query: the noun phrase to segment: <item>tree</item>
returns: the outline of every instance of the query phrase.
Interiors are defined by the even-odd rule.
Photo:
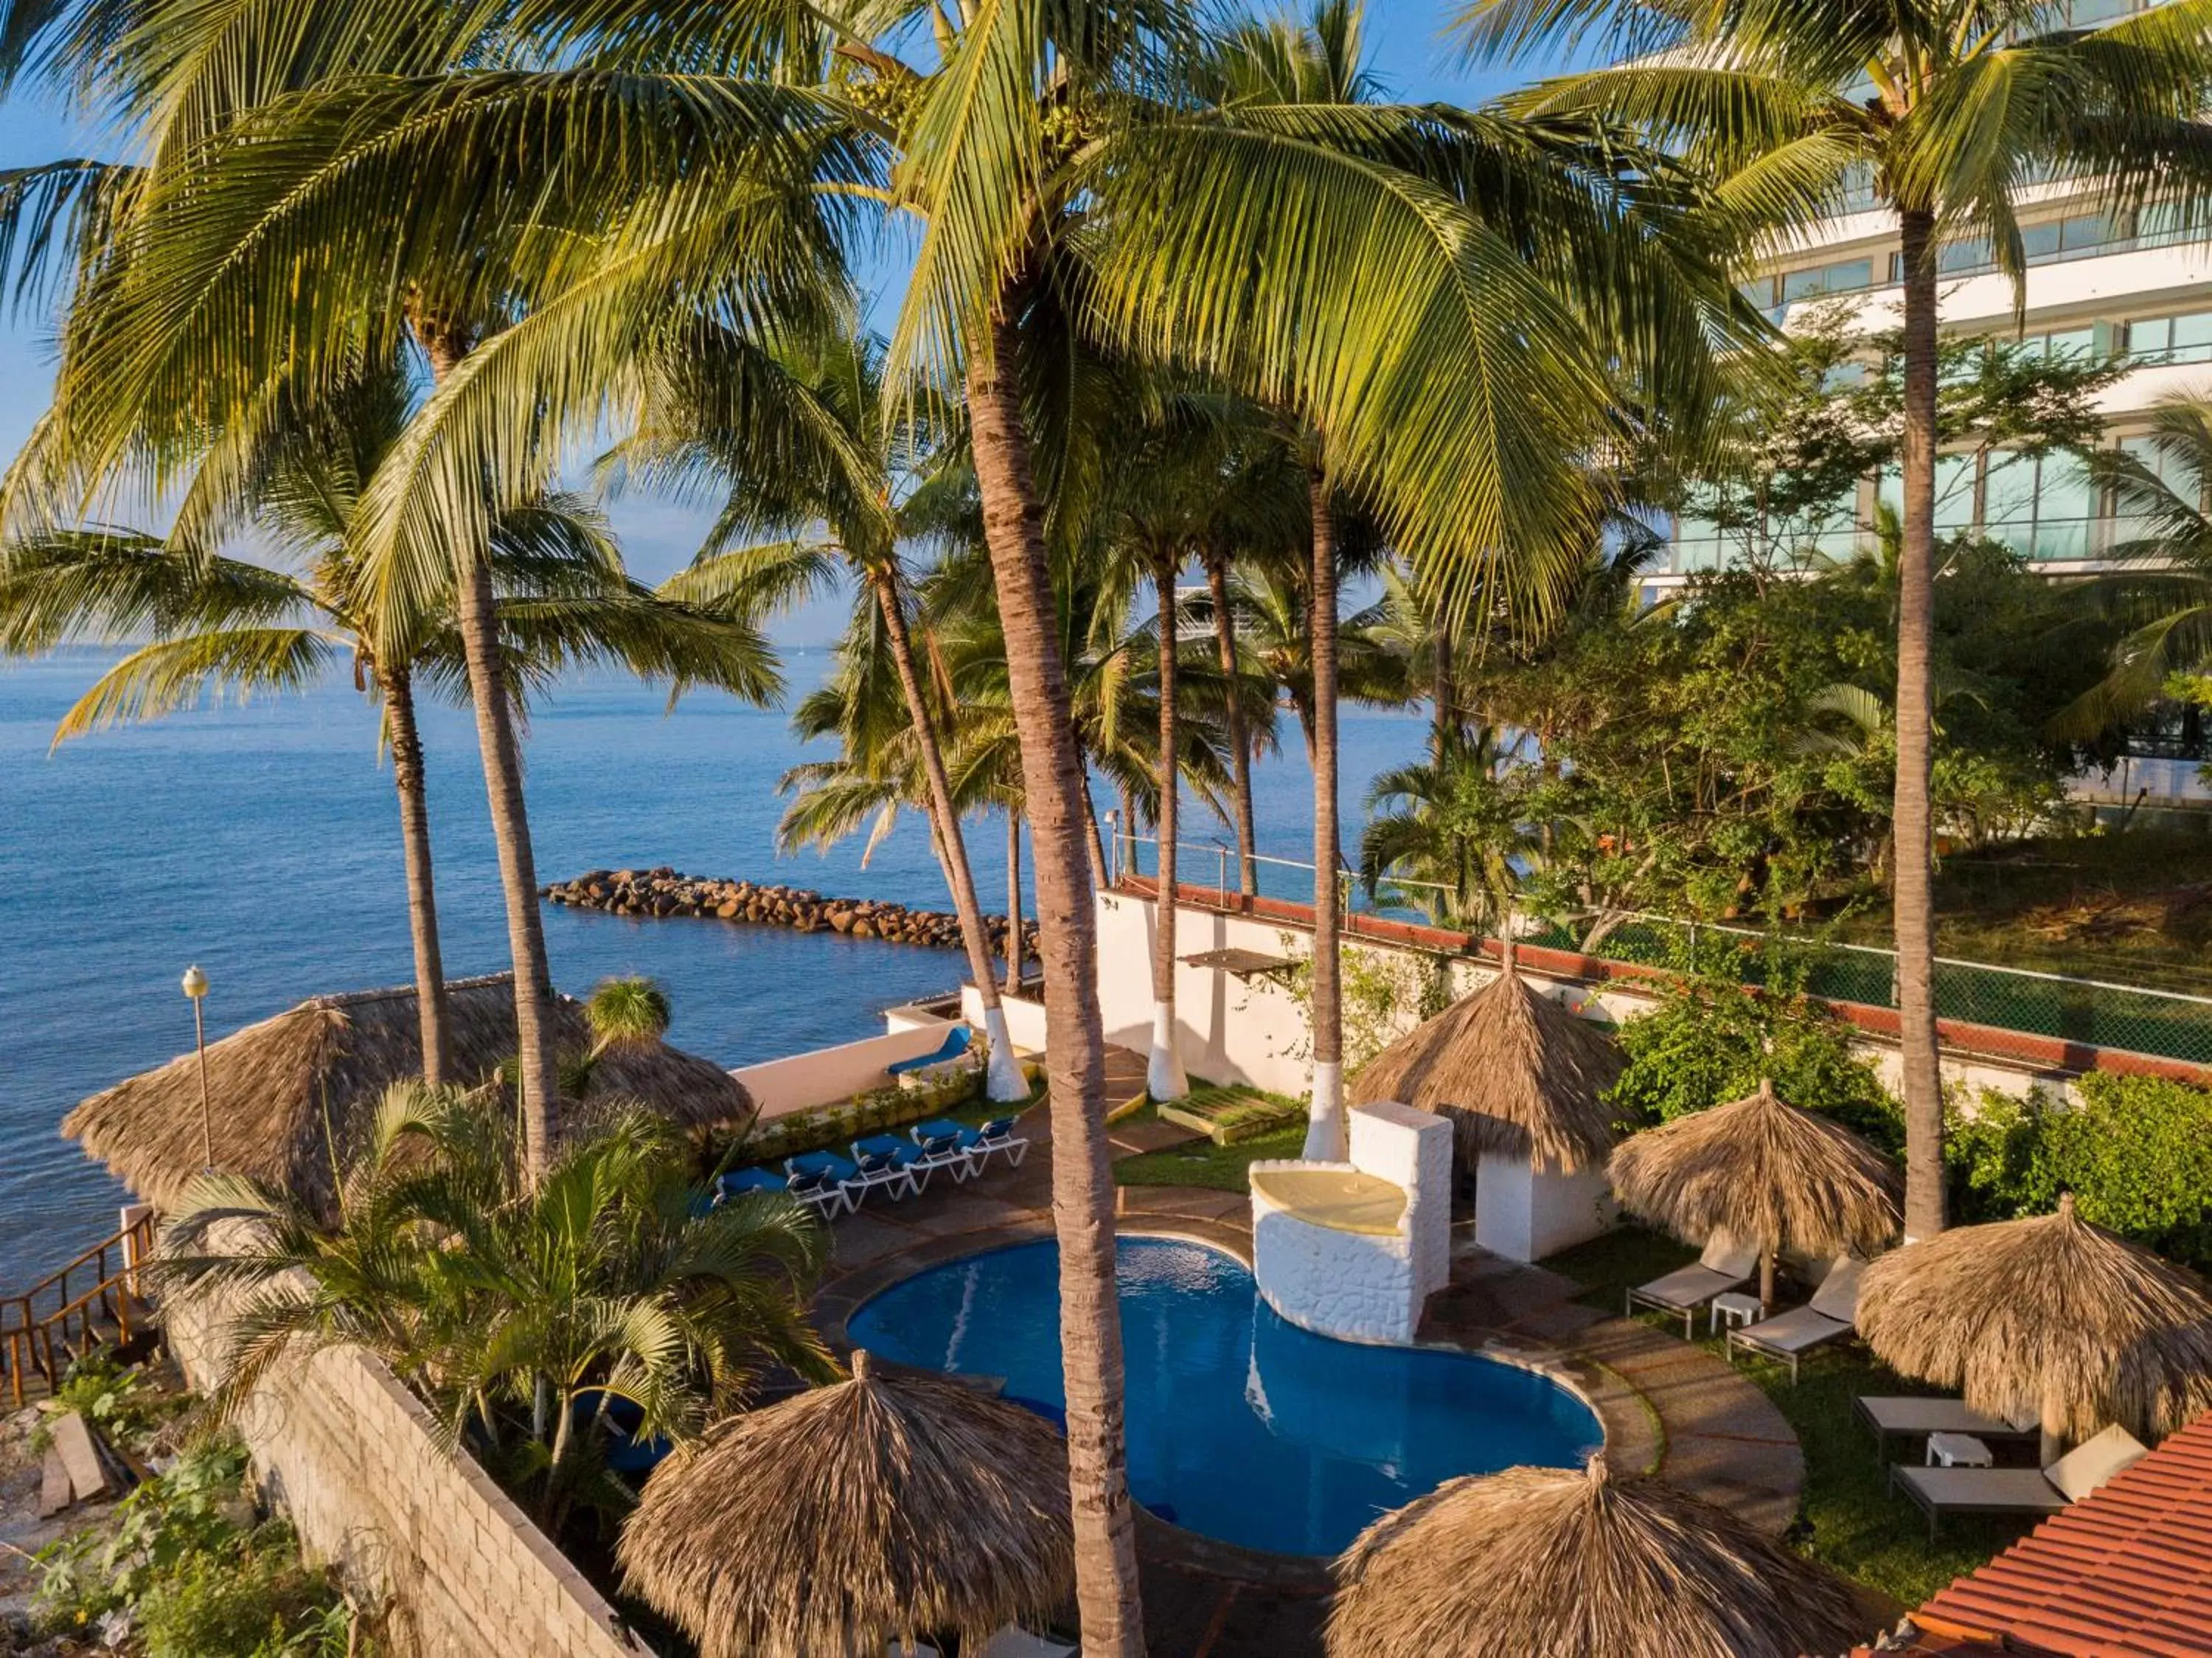
[[[1573,49],[1594,36],[1606,36],[1629,60],[1545,83],[1517,101],[1530,116],[1600,113],[1627,121],[1712,173],[1718,198],[1753,232],[1781,239],[1866,190],[1898,225],[1901,283],[1902,537],[1897,636],[1896,936],[1908,1143],[1905,1235],[1929,1237],[1944,1227],[1943,1125],[1933,988],[1931,739],[1941,272],[1952,249],[1996,266],[2021,293],[2027,259],[2017,212],[2029,180],[2059,175],[2110,214],[2177,211],[2177,223],[2202,224],[2212,170],[2203,147],[2203,90],[2212,79],[2212,8],[2188,0],[2087,30],[2057,23],[2050,11],[1984,1],[1920,12],[1875,3],[1818,6],[1802,0],[1735,0],[1694,12],[1633,0],[1473,0],[1462,19],[1468,44],[1492,55]]]
[[[1370,817],[1360,841],[1361,875],[1372,895],[1391,883],[1393,892],[1422,908],[1435,923],[1486,934],[1505,925],[1525,869],[1542,860],[1545,837],[1541,827],[1529,820],[1529,797],[1494,730],[1484,728],[1444,738],[1428,762],[1388,770],[1373,781],[1367,799]]]
[[[351,539],[363,487],[403,432],[415,400],[396,359],[368,372],[319,404],[279,394],[192,479],[169,537],[105,527],[56,530],[13,543],[0,558],[0,654],[43,650],[72,639],[129,640],[149,631],[155,636],[106,671],[62,720],[56,742],[123,721],[153,718],[199,704],[304,689],[349,655],[356,682],[376,696],[398,800],[425,1083],[442,1084],[449,1058],[427,791],[415,704],[422,686],[452,694],[468,686],[450,588],[411,594],[420,604],[382,610],[368,602]],[[487,561],[501,593],[501,694],[518,702],[565,667],[612,661],[642,675],[714,685],[757,702],[780,689],[769,648],[748,619],[718,620],[661,600],[628,578],[605,520],[575,496],[556,492],[492,519]],[[286,569],[221,555],[221,546],[247,535],[276,552]]]
[[[336,1222],[304,1212],[293,1196],[233,1175],[204,1177],[166,1230],[160,1271],[166,1286],[239,1295],[218,1401],[234,1409],[282,1362],[325,1346],[359,1344],[380,1354],[432,1405],[448,1442],[466,1445],[551,1527],[579,1504],[620,1511],[630,1499],[601,1460],[610,1402],[630,1406],[637,1440],[691,1436],[742,1401],[762,1374],[778,1366],[823,1381],[835,1369],[806,1314],[806,1301],[826,1257],[826,1234],[790,1199],[754,1195],[709,1208],[690,1178],[689,1144],[665,1119],[609,1102],[594,1128],[566,1144],[542,1179],[532,1182],[508,1114],[479,1096],[399,1084],[385,1098],[368,1140],[346,1167]]]
[[[884,395],[880,342],[840,333],[825,340],[759,344],[703,327],[688,354],[670,364],[647,405],[641,429],[615,453],[626,467],[647,478],[698,485],[701,469],[728,491],[708,549],[663,592],[744,614],[757,608],[763,587],[781,591],[809,583],[826,554],[854,576],[865,613],[846,633],[845,655],[880,642],[896,680],[904,723],[893,735],[918,761],[921,798],[954,904],[990,1042],[987,1091],[994,1101],[1025,1100],[1029,1092],[1003,1013],[941,735],[948,708],[929,694],[914,649],[910,594],[899,551],[902,539],[942,533],[943,487],[915,489],[915,474],[939,463],[945,419],[892,424]],[[869,776],[879,771],[869,738],[842,716],[848,761]],[[827,531],[823,539],[799,539],[817,521]],[[872,705],[848,699],[849,716]]]

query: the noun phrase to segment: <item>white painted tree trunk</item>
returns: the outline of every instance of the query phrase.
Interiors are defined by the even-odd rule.
[[[1347,1126],[1343,1100],[1342,1068],[1340,1062],[1316,1060],[1313,1066],[1308,1131],[1302,1155],[1308,1161],[1343,1161],[1348,1155]]]
[[[1147,1092],[1154,1100],[1180,1099],[1188,1092],[1188,1084],[1176,1041],[1175,1011],[1171,1003],[1155,1002],[1152,1038],[1147,1069]]]
[[[986,1035],[989,1049],[987,1064],[986,1088],[988,1097],[994,1102],[1007,1103],[1026,1099],[1030,1089],[1012,1043],[1003,1007],[994,1004],[986,1007],[984,1013]]]

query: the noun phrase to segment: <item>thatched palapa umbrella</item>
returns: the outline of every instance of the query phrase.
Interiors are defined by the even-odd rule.
[[[1624,1069],[1625,1058],[1608,1033],[1528,986],[1517,972],[1509,939],[1501,971],[1489,984],[1391,1045],[1358,1073],[1348,1090],[1354,1104],[1395,1101],[1447,1117],[1455,1123],[1455,1145],[1462,1167],[1472,1167],[1484,1153],[1521,1158],[1570,1172],[1601,1166],[1614,1141],[1613,1113],[1603,1097]]]
[[[215,1166],[294,1191],[311,1205],[327,1206],[333,1199],[333,1173],[365,1139],[388,1086],[421,1075],[420,1032],[413,987],[317,997],[222,1039],[206,1048]],[[204,1168],[198,1070],[189,1054],[86,1099],[65,1117],[61,1127],[143,1198],[171,1209]],[[606,1045],[592,1061],[584,1100],[562,1106],[570,1114],[603,1100],[633,1099],[690,1130],[743,1124],[755,1107],[744,1085],[712,1062],[642,1035]],[[453,981],[448,984],[452,1075],[466,1084],[483,1082],[516,1053],[517,1041],[509,974]],[[556,1044],[562,1053],[580,1058],[594,1046],[581,1003],[561,996],[555,1006]]]
[[[1513,1655],[1513,1658],[1790,1658],[1845,1651],[1868,1631],[1844,1586],[1727,1513],[1654,1478],[1611,1479],[1601,1454],[1585,1470],[1525,1467],[1456,1480],[1373,1523],[1335,1564],[1340,1587],[1326,1630],[1328,1658],[1439,1658],[1440,1655]]]
[[[2044,1466],[2056,1460],[2063,1441],[2086,1439],[2114,1421],[2147,1440],[2161,1436],[2212,1405],[2212,1286],[2178,1265],[2079,1217],[2070,1194],[2063,1194],[2056,1214],[1955,1228],[1893,1253],[1868,1270],[1859,1288],[1858,1330],[1878,1356],[1898,1371],[1960,1392],[1969,1408],[2013,1420],[2040,1415]]]
[[[731,1418],[655,1472],[623,1530],[617,1554],[629,1589],[684,1629],[706,1658],[879,1658],[888,1639],[917,1640],[952,1631],[978,1645],[1011,1621],[1054,1612],[1073,1593],[1073,1565],[1065,1442],[1034,1413],[945,1375],[878,1367],[856,1350],[850,1380]]]
[[[1760,1301],[1771,1311],[1775,1301],[1775,1255],[1785,1248],[1822,1258],[1852,1253],[1870,1256],[1887,1246],[1900,1225],[1901,1176],[1895,1164],[1840,1124],[1785,1103],[1764,1079],[1754,1094],[1631,1136],[1613,1152],[1608,1173],[1616,1197],[1632,1215],[1699,1245],[1715,1234],[1762,1246]]]

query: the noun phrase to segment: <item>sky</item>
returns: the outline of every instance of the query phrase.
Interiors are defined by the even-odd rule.
[[[1480,101],[1525,77],[1520,71],[1462,66],[1438,33],[1455,6],[1426,0],[1369,0],[1366,29],[1368,55],[1394,95],[1409,101]],[[48,400],[52,383],[51,320],[0,310],[0,454],[13,455]],[[648,499],[618,503],[612,512],[631,569],[641,578],[655,582],[687,563],[698,541],[703,515]],[[19,94],[0,101],[0,169],[33,165],[100,149],[98,136],[75,127],[58,107],[36,94]],[[789,644],[827,643],[836,636],[845,613],[844,601],[834,597],[813,602],[784,619],[775,631]]]

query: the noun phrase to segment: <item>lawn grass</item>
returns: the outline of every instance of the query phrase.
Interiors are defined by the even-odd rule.
[[[1769,1396],[1798,1436],[1807,1465],[1800,1519],[1787,1539],[1794,1548],[1834,1572],[1909,1607],[1918,1604],[1957,1576],[1973,1570],[2024,1533],[2027,1522],[1994,1518],[1946,1520],[1936,1545],[1929,1544],[1924,1516],[1905,1499],[1888,1495],[1887,1469],[1877,1463],[1872,1437],[1854,1417],[1854,1399],[1860,1394],[1925,1393],[1930,1390],[1904,1380],[1877,1362],[1862,1345],[1808,1355],[1795,1387],[1785,1367],[1747,1361],[1737,1368]],[[1618,1315],[1625,1289],[1689,1263],[1698,1252],[1663,1234],[1629,1225],[1544,1261],[1543,1265],[1587,1286],[1578,1301]],[[1680,1320],[1648,1314],[1652,1326],[1680,1338]],[[1698,1344],[1725,1360],[1724,1340],[1704,1338]]]
[[[1955,855],[1945,860],[1937,875],[1938,951],[1948,957],[2195,993],[2212,993],[2205,948],[2212,920],[2212,835],[2133,829],[2123,833],[2047,840],[1983,855]],[[1889,910],[1882,905],[1851,915],[1838,930],[1847,941],[1887,947],[1892,942]]]
[[[1112,1165],[1115,1184],[1127,1186],[1186,1186],[1240,1192],[1249,1192],[1248,1167],[1255,1161],[1298,1157],[1303,1149],[1305,1127],[1303,1119],[1276,1131],[1225,1147],[1202,1138],[1178,1146],[1120,1159]],[[1149,1104],[1117,1127],[1159,1121],[1156,1107]]]

